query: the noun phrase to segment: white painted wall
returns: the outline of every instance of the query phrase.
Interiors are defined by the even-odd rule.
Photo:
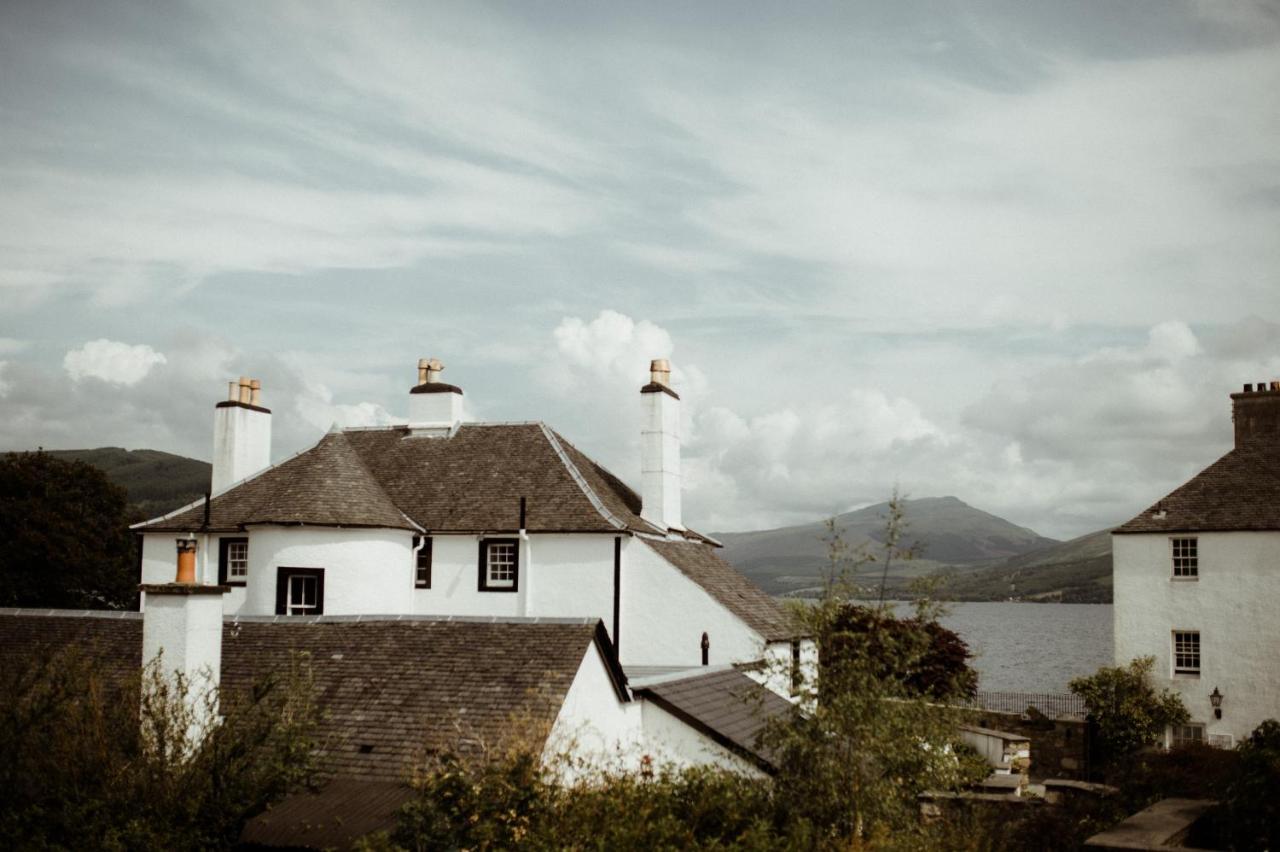
[[[570,781],[575,778],[611,769],[632,771],[639,767],[643,741],[642,716],[638,702],[620,700],[615,690],[604,659],[594,642],[586,654],[547,739],[543,754],[544,763],[556,770],[562,780]]]
[[[448,430],[462,421],[463,415],[463,397],[461,393],[447,392],[423,393],[410,395],[408,423],[411,427],[420,426],[440,427]],[[421,438],[427,440],[431,438]]]
[[[192,742],[205,729],[216,721],[217,709],[215,698],[220,676],[223,607],[221,594],[207,593],[190,594],[158,593],[152,595],[143,620],[143,666],[156,665],[160,676],[175,686],[180,679],[185,680],[186,689],[183,698],[194,716],[188,735]]]
[[[777,694],[794,702],[804,695],[813,693],[816,688],[816,681],[818,673],[818,657],[816,643],[811,640],[806,639],[800,641],[800,668],[801,682],[799,695],[792,695],[792,646],[790,641],[769,643],[764,649],[763,664],[760,668],[743,671],[749,677]]]
[[[713,766],[753,777],[764,778],[768,777],[756,764],[731,751],[671,714],[650,700],[641,700],[645,748],[657,765],[667,764],[679,768],[698,766]]]
[[[518,592],[479,591],[479,538],[471,535],[438,535],[433,537],[432,588],[415,590],[414,611],[421,614],[573,617],[600,618],[612,630],[614,535],[575,535],[533,534],[521,543]]]
[[[1179,691],[1194,722],[1206,724],[1207,734],[1229,734],[1238,742],[1266,718],[1280,718],[1280,668],[1276,663],[1280,640],[1280,532],[1198,533],[1199,578],[1195,580],[1173,579],[1169,534],[1113,535],[1114,573],[1114,635],[1116,664],[1121,666],[1137,656],[1155,656],[1156,685]],[[1173,675],[1172,630],[1199,630],[1201,642],[1201,675]],[[1215,720],[1208,696],[1216,686],[1224,696],[1222,720]]]
[[[271,414],[236,405],[214,408],[212,474],[211,487],[214,494],[270,466]]]
[[[701,664],[701,636],[705,630],[710,639],[709,664],[714,665],[760,660],[764,651],[764,640],[701,587],[688,578],[639,539],[624,540],[622,579],[622,609],[620,631],[620,656],[624,665],[672,665],[697,666]]]
[[[329,615],[414,613],[414,564],[411,533],[403,530],[254,526],[246,533],[232,533],[227,536],[249,538],[249,570],[245,587],[233,587],[223,600],[224,613],[246,615],[275,615],[278,567],[325,568],[324,614]],[[144,534],[142,570],[143,583],[173,582],[176,562],[176,533]],[[218,534],[212,534],[198,537],[197,576],[207,584],[217,583]]]

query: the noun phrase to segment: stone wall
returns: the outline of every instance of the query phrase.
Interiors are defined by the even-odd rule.
[[[1037,779],[1052,778],[1087,779],[1089,766],[1087,724],[1083,720],[1069,719],[1053,719],[1037,715],[1030,717],[1019,714],[981,711],[977,715],[975,724],[1027,737],[1031,743],[1031,759],[1030,774]]]

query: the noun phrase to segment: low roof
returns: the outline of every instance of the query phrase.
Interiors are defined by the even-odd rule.
[[[1280,440],[1274,435],[1263,435],[1235,448],[1183,485],[1131,520],[1114,530],[1115,534],[1231,531],[1257,531],[1280,530]]]
[[[286,671],[298,654],[309,662],[321,712],[319,770],[326,776],[399,782],[411,766],[448,750],[472,760],[516,737],[540,749],[558,714],[569,688],[593,643],[605,654],[619,699],[626,699],[626,689],[600,621],[587,619],[534,619],[512,620],[416,617],[321,617],[227,618],[223,631],[222,683],[227,695],[242,694],[271,673]],[[103,664],[110,679],[135,676],[141,665],[142,617],[136,614],[1,609],[0,614],[0,664],[12,664],[43,647],[75,646]]]
[[[740,671],[728,669],[650,684],[636,688],[636,692],[732,751],[754,761],[763,768],[769,769],[776,765],[773,751],[760,743],[758,739],[771,720],[785,718],[795,711],[794,705]]]
[[[396,829],[398,809],[414,795],[412,789],[404,783],[343,779],[337,779],[314,791],[302,791],[289,796],[246,822],[240,837],[240,843],[256,846],[319,849],[348,849],[360,838],[377,831],[390,831]]]
[[[798,632],[789,624],[786,614],[776,600],[768,595],[717,555],[714,547],[701,542],[643,539],[647,545],[696,583],[767,641],[785,641],[795,637]]]
[[[418,437],[407,426],[348,430],[328,434],[317,445],[211,499],[209,528],[220,531],[237,530],[256,523],[297,523],[422,529],[433,533],[513,531],[520,528],[520,502],[525,499],[525,528],[532,532],[667,532],[640,518],[641,498],[625,484],[542,423],[462,424],[448,437]],[[201,528],[205,509],[199,502],[172,514],[136,526],[146,531],[185,531]]]

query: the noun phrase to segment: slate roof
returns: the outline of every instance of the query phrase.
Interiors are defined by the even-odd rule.
[[[418,527],[434,533],[471,533],[518,530],[521,498],[526,500],[525,528],[531,532],[666,532],[640,518],[641,497],[542,423],[516,424],[463,424],[448,438],[411,437],[409,427],[353,429],[328,434],[318,445],[211,499],[211,528],[220,531],[236,530],[255,523],[321,523],[340,526]],[[138,525],[142,530],[181,532],[199,528],[203,521],[203,504],[194,504],[182,511]]]
[[[701,542],[643,539],[644,543],[700,586],[767,641],[785,641],[797,635],[779,604],[717,555],[713,546]]]
[[[240,843],[259,846],[318,849],[348,849],[360,838],[373,832],[395,830],[397,810],[414,795],[412,789],[404,783],[360,781],[338,778],[317,791],[302,791],[289,796],[248,821],[241,834]]]
[[[1280,436],[1264,435],[1249,441],[1229,452],[1192,479],[1134,518],[1113,531],[1117,534],[1265,530],[1280,530]]]
[[[309,661],[323,718],[318,732],[322,746],[318,767],[325,776],[388,782],[403,781],[410,766],[447,749],[474,760],[518,737],[540,749],[591,644],[608,649],[608,640],[598,619],[542,619],[503,621],[483,619],[340,617],[229,619],[224,622],[222,672],[224,695],[242,694],[272,672],[286,671],[297,654]],[[139,613],[119,614],[0,610],[0,666],[10,666],[46,647],[75,646],[101,664],[111,680],[124,683],[140,669],[142,621]],[[616,663],[612,668],[620,698],[626,694]]]
[[[730,669],[638,687],[636,692],[702,732],[728,749],[753,760],[766,769],[774,766],[775,756],[769,748],[757,741],[771,719],[781,719],[796,711],[794,705],[738,670]]]

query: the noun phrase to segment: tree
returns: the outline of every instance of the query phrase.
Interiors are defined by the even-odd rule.
[[[1240,764],[1238,771],[1226,790],[1228,818],[1234,848],[1246,850],[1280,849],[1280,803],[1277,799],[1277,793],[1280,789],[1280,723],[1273,718],[1262,722],[1237,748]]]
[[[83,462],[58,460],[43,452],[0,455],[0,540],[6,544],[0,551],[0,606],[67,608],[136,608],[138,576],[136,568],[136,545],[127,527],[127,499],[124,491],[110,483],[101,471]]]
[[[1179,696],[1168,689],[1157,692],[1150,679],[1155,657],[1137,658],[1124,667],[1102,667],[1094,675],[1073,679],[1069,684],[1069,689],[1084,700],[1088,711],[1088,718],[1096,727],[1099,748],[1104,762],[1116,760],[1160,741],[1168,726],[1184,724],[1190,717]]]
[[[74,646],[60,651],[39,653],[19,664],[0,670],[0,824],[0,835],[28,849],[229,849],[236,843],[244,821],[308,778],[313,767],[317,713],[309,667],[300,659],[288,670],[255,685],[249,693],[219,696],[223,719],[194,742],[190,740],[192,706],[186,699],[188,685],[162,677],[155,666],[121,679],[99,655]]]
[[[967,663],[972,656],[967,645],[960,636],[934,620],[919,617],[899,619],[886,609],[841,602],[833,611],[820,683],[830,683],[824,690],[824,694],[843,680],[833,670],[844,664],[855,648],[865,648],[866,662],[878,667],[878,678],[899,681],[905,693],[938,701],[972,698],[977,693],[978,675]]]

